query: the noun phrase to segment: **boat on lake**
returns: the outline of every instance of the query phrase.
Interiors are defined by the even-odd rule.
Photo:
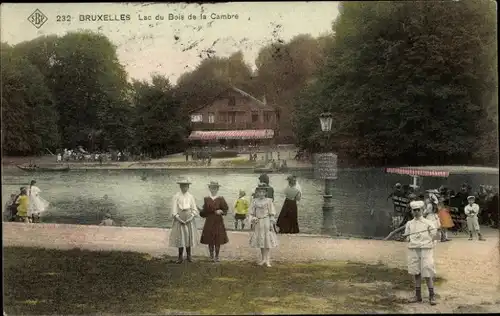
[[[18,168],[24,171],[31,172],[66,172],[70,170],[70,166],[60,166],[48,167],[32,166],[28,166],[16,165]]]

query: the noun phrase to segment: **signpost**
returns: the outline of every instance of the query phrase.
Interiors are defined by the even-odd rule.
[[[323,196],[324,200],[323,211],[323,233],[331,235],[338,235],[338,233],[333,214],[334,213],[333,198],[333,188],[334,182],[337,178],[337,155],[331,152],[330,152],[315,154],[314,157],[314,173],[316,178],[325,180],[325,191]],[[320,129],[328,135],[328,140],[325,146],[325,151],[327,151],[330,144],[330,139],[331,129],[333,122],[333,114],[328,112],[320,114]]]
[[[337,155],[333,153],[321,153],[314,155],[314,172],[315,178],[325,180],[325,189],[323,197],[324,198],[323,211],[323,233],[330,235],[337,235],[338,231],[335,222],[334,216],[333,193],[334,180],[337,180]]]

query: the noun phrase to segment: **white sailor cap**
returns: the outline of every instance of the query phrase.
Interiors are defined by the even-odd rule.
[[[424,208],[425,204],[423,201],[413,201],[409,203],[411,210],[416,209],[420,209]]]

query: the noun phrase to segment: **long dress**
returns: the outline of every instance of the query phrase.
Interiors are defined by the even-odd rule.
[[[28,191],[29,201],[28,216],[36,215],[40,215],[42,213],[46,211],[49,205],[49,202],[40,197],[39,194],[42,191],[36,186],[33,185],[29,187]]]
[[[219,196],[217,197],[204,197],[204,204],[200,213],[200,216],[205,218],[205,222],[200,240],[201,244],[216,245],[222,245],[228,243],[228,238],[223,219],[222,215],[215,214],[216,210],[223,210],[223,215],[227,215],[228,210],[229,208],[224,198]]]
[[[199,239],[199,234],[197,230],[194,217],[199,215],[194,197],[187,191],[184,195],[181,191],[174,195],[172,202],[172,214],[173,222],[169,240],[169,246],[179,248],[195,247],[198,243]],[[185,221],[186,219],[194,218],[186,224],[182,224],[176,219],[176,215],[179,215],[180,219]]]
[[[298,188],[289,186],[285,190],[285,200],[278,218],[276,226],[279,226],[279,234],[294,234],[299,233],[298,218],[298,212],[297,201],[300,200],[301,196],[300,190]]]
[[[274,222],[276,212],[271,198],[264,198],[262,199],[253,199],[250,209],[249,216],[250,220],[254,218],[258,219],[257,223],[253,227],[253,231],[250,235],[249,243],[251,247],[258,248],[274,248],[278,246],[278,240],[273,228],[272,222]]]

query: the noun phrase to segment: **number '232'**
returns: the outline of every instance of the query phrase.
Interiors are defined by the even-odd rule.
[[[59,22],[71,22],[71,16],[69,15],[57,15],[56,17],[56,21]]]

